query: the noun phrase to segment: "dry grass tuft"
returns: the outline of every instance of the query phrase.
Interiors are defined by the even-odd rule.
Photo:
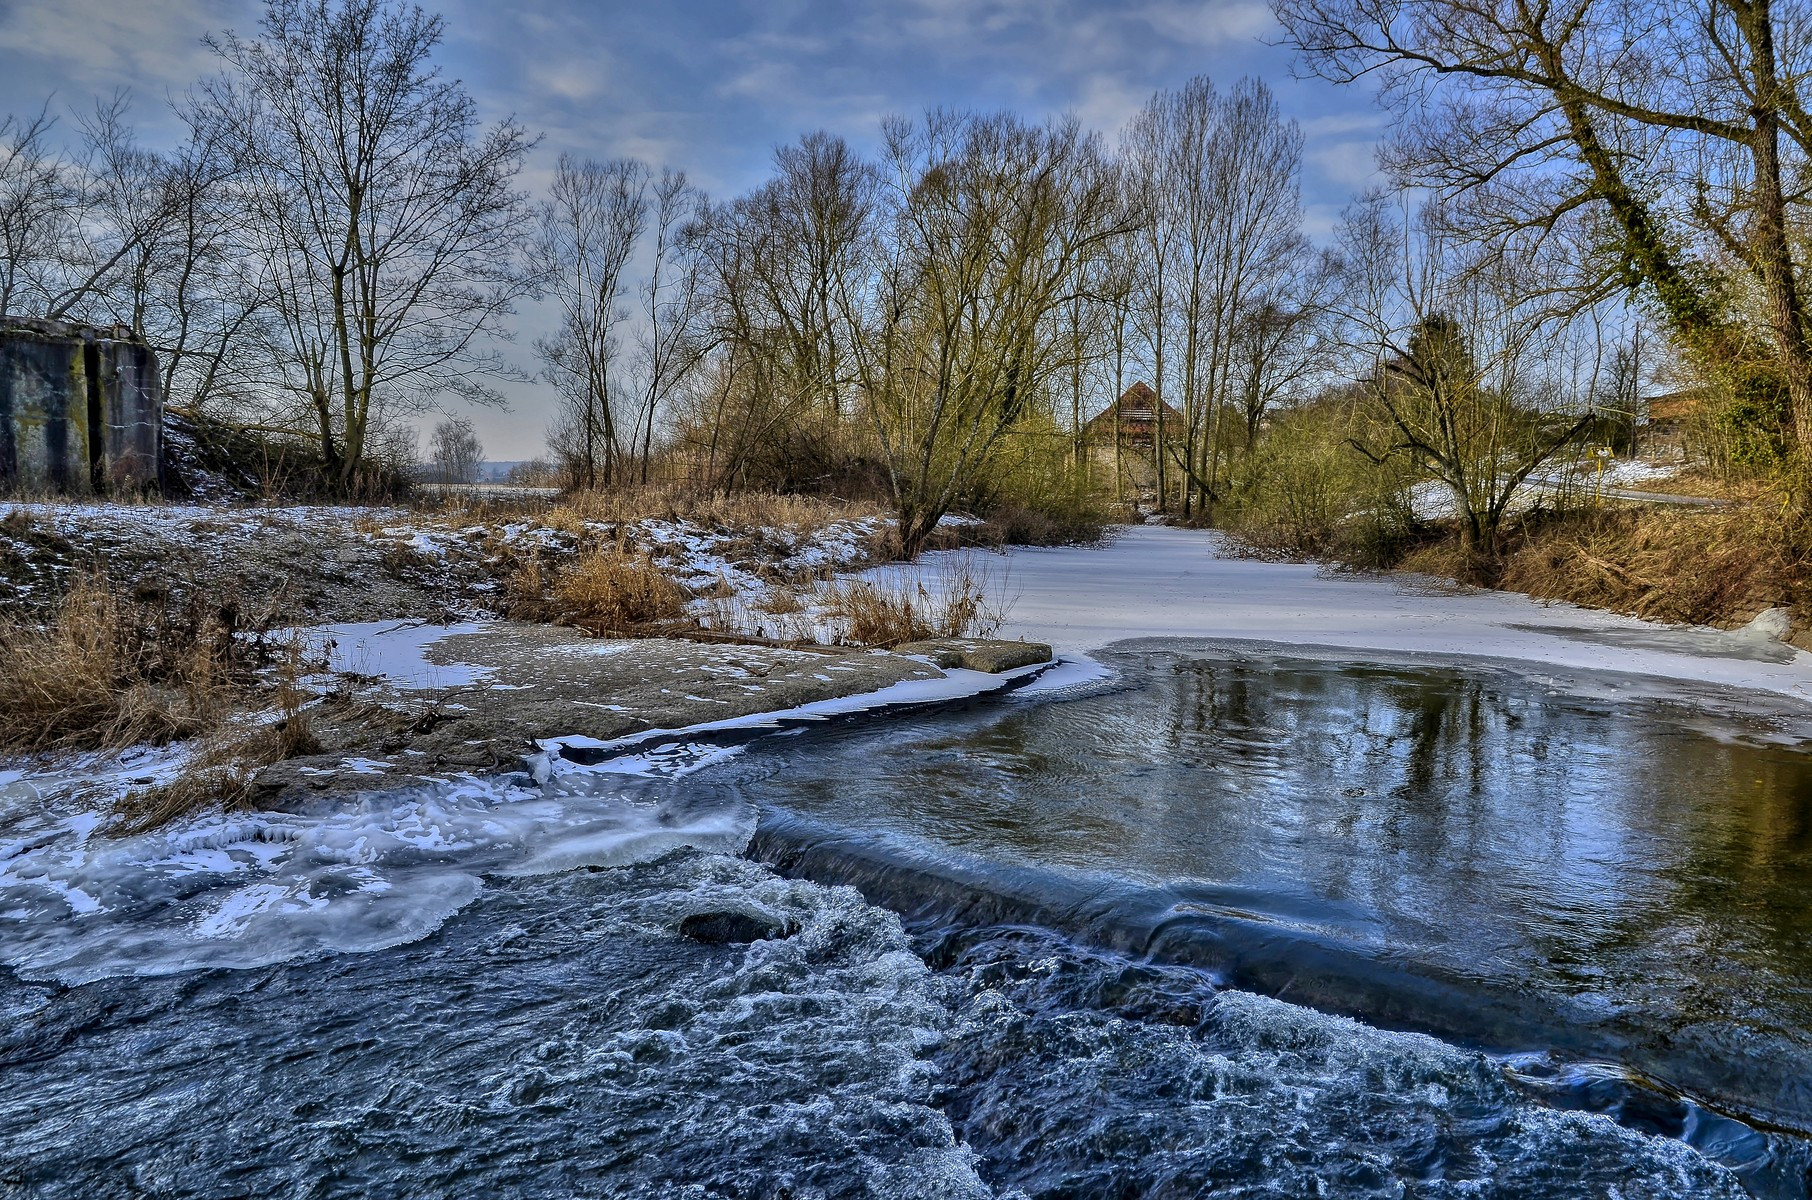
[[[246,674],[245,650],[233,638],[238,616],[230,604],[210,610],[192,602],[185,611],[173,609],[166,594],[148,592],[130,599],[115,594],[100,575],[79,577],[47,626],[12,617],[0,621],[0,748],[18,751],[115,748],[137,743],[161,744],[203,731],[229,710]]]
[[[1727,624],[1747,619],[1762,607],[1784,603],[1802,611],[1812,606],[1812,528],[1778,504],[1752,504],[1713,512],[1684,509],[1605,509],[1570,515],[1530,531],[1508,558],[1497,585],[1545,599],[1557,599],[1663,621],[1702,624]]]
[[[934,636],[937,631],[930,618],[930,597],[921,584],[913,583],[885,586],[866,581],[853,581],[836,589],[833,598],[837,609],[846,622],[846,638],[856,644],[886,648]]]
[[[553,584],[551,604],[553,618],[596,634],[635,632],[683,617],[689,597],[685,590],[666,576],[647,555],[635,556],[618,549],[588,556],[562,570]]]
[[[277,762],[320,752],[307,704],[311,698],[299,683],[306,670],[300,642],[291,642],[279,671],[273,697],[279,711],[276,720],[247,727],[244,722],[222,728],[198,748],[175,780],[129,793],[115,803],[108,831],[124,835],[145,832],[214,808],[231,809],[244,806],[251,797],[259,769]]]
[[[931,581],[921,572],[897,573],[880,581],[857,580],[830,588],[831,604],[845,623],[845,639],[860,645],[885,648],[934,637],[989,637],[997,632],[1011,603],[1002,597],[1004,583],[972,554],[954,554],[938,560]]]
[[[706,526],[739,529],[778,529],[799,532],[821,528],[839,520],[883,515],[880,508],[868,504],[797,495],[757,492],[740,492],[727,496],[655,487],[574,492],[566,497],[546,522],[562,529],[569,523],[586,521],[620,524],[646,519],[689,521]]]

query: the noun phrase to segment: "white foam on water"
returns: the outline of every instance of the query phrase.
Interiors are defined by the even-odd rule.
[[[109,836],[98,811],[52,810],[21,797],[0,801],[0,957],[25,977],[75,984],[115,975],[160,975],[200,968],[252,967],[328,953],[359,953],[400,945],[429,935],[481,893],[484,877],[538,874],[651,860],[682,846],[735,854],[746,842],[754,822],[746,806],[691,787],[685,796],[657,784],[601,773],[530,785],[520,777],[460,780],[370,796],[330,812],[302,815],[274,812],[215,814],[145,835]]]

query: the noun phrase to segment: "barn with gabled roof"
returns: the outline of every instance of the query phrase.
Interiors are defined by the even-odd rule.
[[[1117,437],[1122,448],[1141,448],[1148,457],[1155,443],[1160,410],[1166,439],[1181,435],[1184,429],[1183,413],[1161,400],[1145,381],[1137,381],[1112,404],[1086,423],[1083,436],[1089,444],[1111,450]]]

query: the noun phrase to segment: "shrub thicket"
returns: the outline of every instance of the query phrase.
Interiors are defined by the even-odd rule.
[[[1349,439],[1350,414],[1338,405],[1326,403],[1283,414],[1238,465],[1225,514],[1229,531],[1256,553],[1292,557],[1328,556],[1358,568],[1388,568],[1420,534],[1408,498],[1409,475],[1399,462],[1373,463],[1353,447]]]

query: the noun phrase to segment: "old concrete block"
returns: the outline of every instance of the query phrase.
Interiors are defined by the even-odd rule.
[[[160,481],[163,395],[155,351],[122,327],[100,327],[0,315],[0,492],[86,494],[157,485]]]
[[[895,648],[896,653],[927,658],[942,668],[958,667],[990,673],[998,673],[1051,661],[1053,649],[1047,644],[1019,641],[955,638],[938,638],[903,644]]]

